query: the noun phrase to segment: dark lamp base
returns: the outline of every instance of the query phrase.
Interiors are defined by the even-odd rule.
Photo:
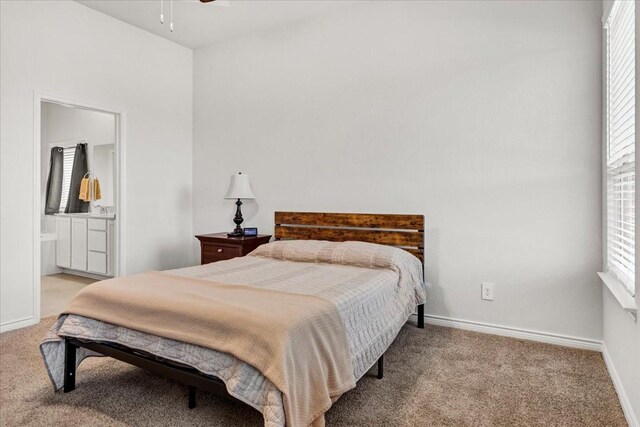
[[[244,235],[243,230],[241,226],[243,219],[241,211],[241,207],[242,203],[240,199],[237,199],[236,203],[235,203],[237,207],[233,222],[237,225],[236,226],[232,233],[227,233],[228,237],[240,237]]]

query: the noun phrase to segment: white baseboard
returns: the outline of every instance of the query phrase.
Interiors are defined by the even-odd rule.
[[[92,279],[99,280],[104,280],[112,278],[112,276],[107,276],[80,271],[70,269],[62,268],[60,272],[71,275],[79,276]]]
[[[628,397],[623,387],[622,383],[605,344],[602,345],[602,355],[620,402],[623,412],[630,427],[640,427],[638,420]]]
[[[24,318],[4,323],[0,325],[0,333],[1,333],[21,328],[34,325],[37,323],[33,317]]]
[[[523,329],[466,320],[432,315],[425,315],[425,322],[429,324],[454,328],[489,334],[497,335],[540,342],[545,343],[587,350],[602,352],[602,342],[598,340],[589,339]]]

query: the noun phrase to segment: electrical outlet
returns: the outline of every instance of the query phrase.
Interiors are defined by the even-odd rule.
[[[481,283],[481,299],[486,300],[493,301],[494,299],[494,286],[492,283],[488,283],[484,282],[485,283]]]

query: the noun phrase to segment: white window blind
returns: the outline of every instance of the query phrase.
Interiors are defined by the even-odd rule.
[[[616,0],[605,25],[606,33],[606,114],[607,222],[607,269],[618,278],[633,295],[635,291],[635,9],[635,1]]]
[[[69,147],[63,147],[63,176],[61,197],[60,204],[60,208],[59,212],[64,212],[67,206],[70,187],[71,179],[71,174],[75,157],[76,145]]]

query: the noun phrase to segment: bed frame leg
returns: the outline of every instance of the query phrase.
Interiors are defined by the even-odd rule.
[[[197,389],[193,386],[189,386],[189,390],[188,407],[190,409],[192,409],[196,407],[196,393]]]
[[[378,370],[377,377],[378,379],[382,379],[384,374],[384,354],[379,357],[377,364]]]
[[[64,374],[64,384],[63,389],[65,393],[72,392],[75,388],[76,366],[76,354],[77,346],[71,343],[69,339],[65,339],[65,351]]]
[[[418,304],[418,313],[417,317],[418,323],[418,328],[424,329],[424,304],[420,304],[419,306]]]

